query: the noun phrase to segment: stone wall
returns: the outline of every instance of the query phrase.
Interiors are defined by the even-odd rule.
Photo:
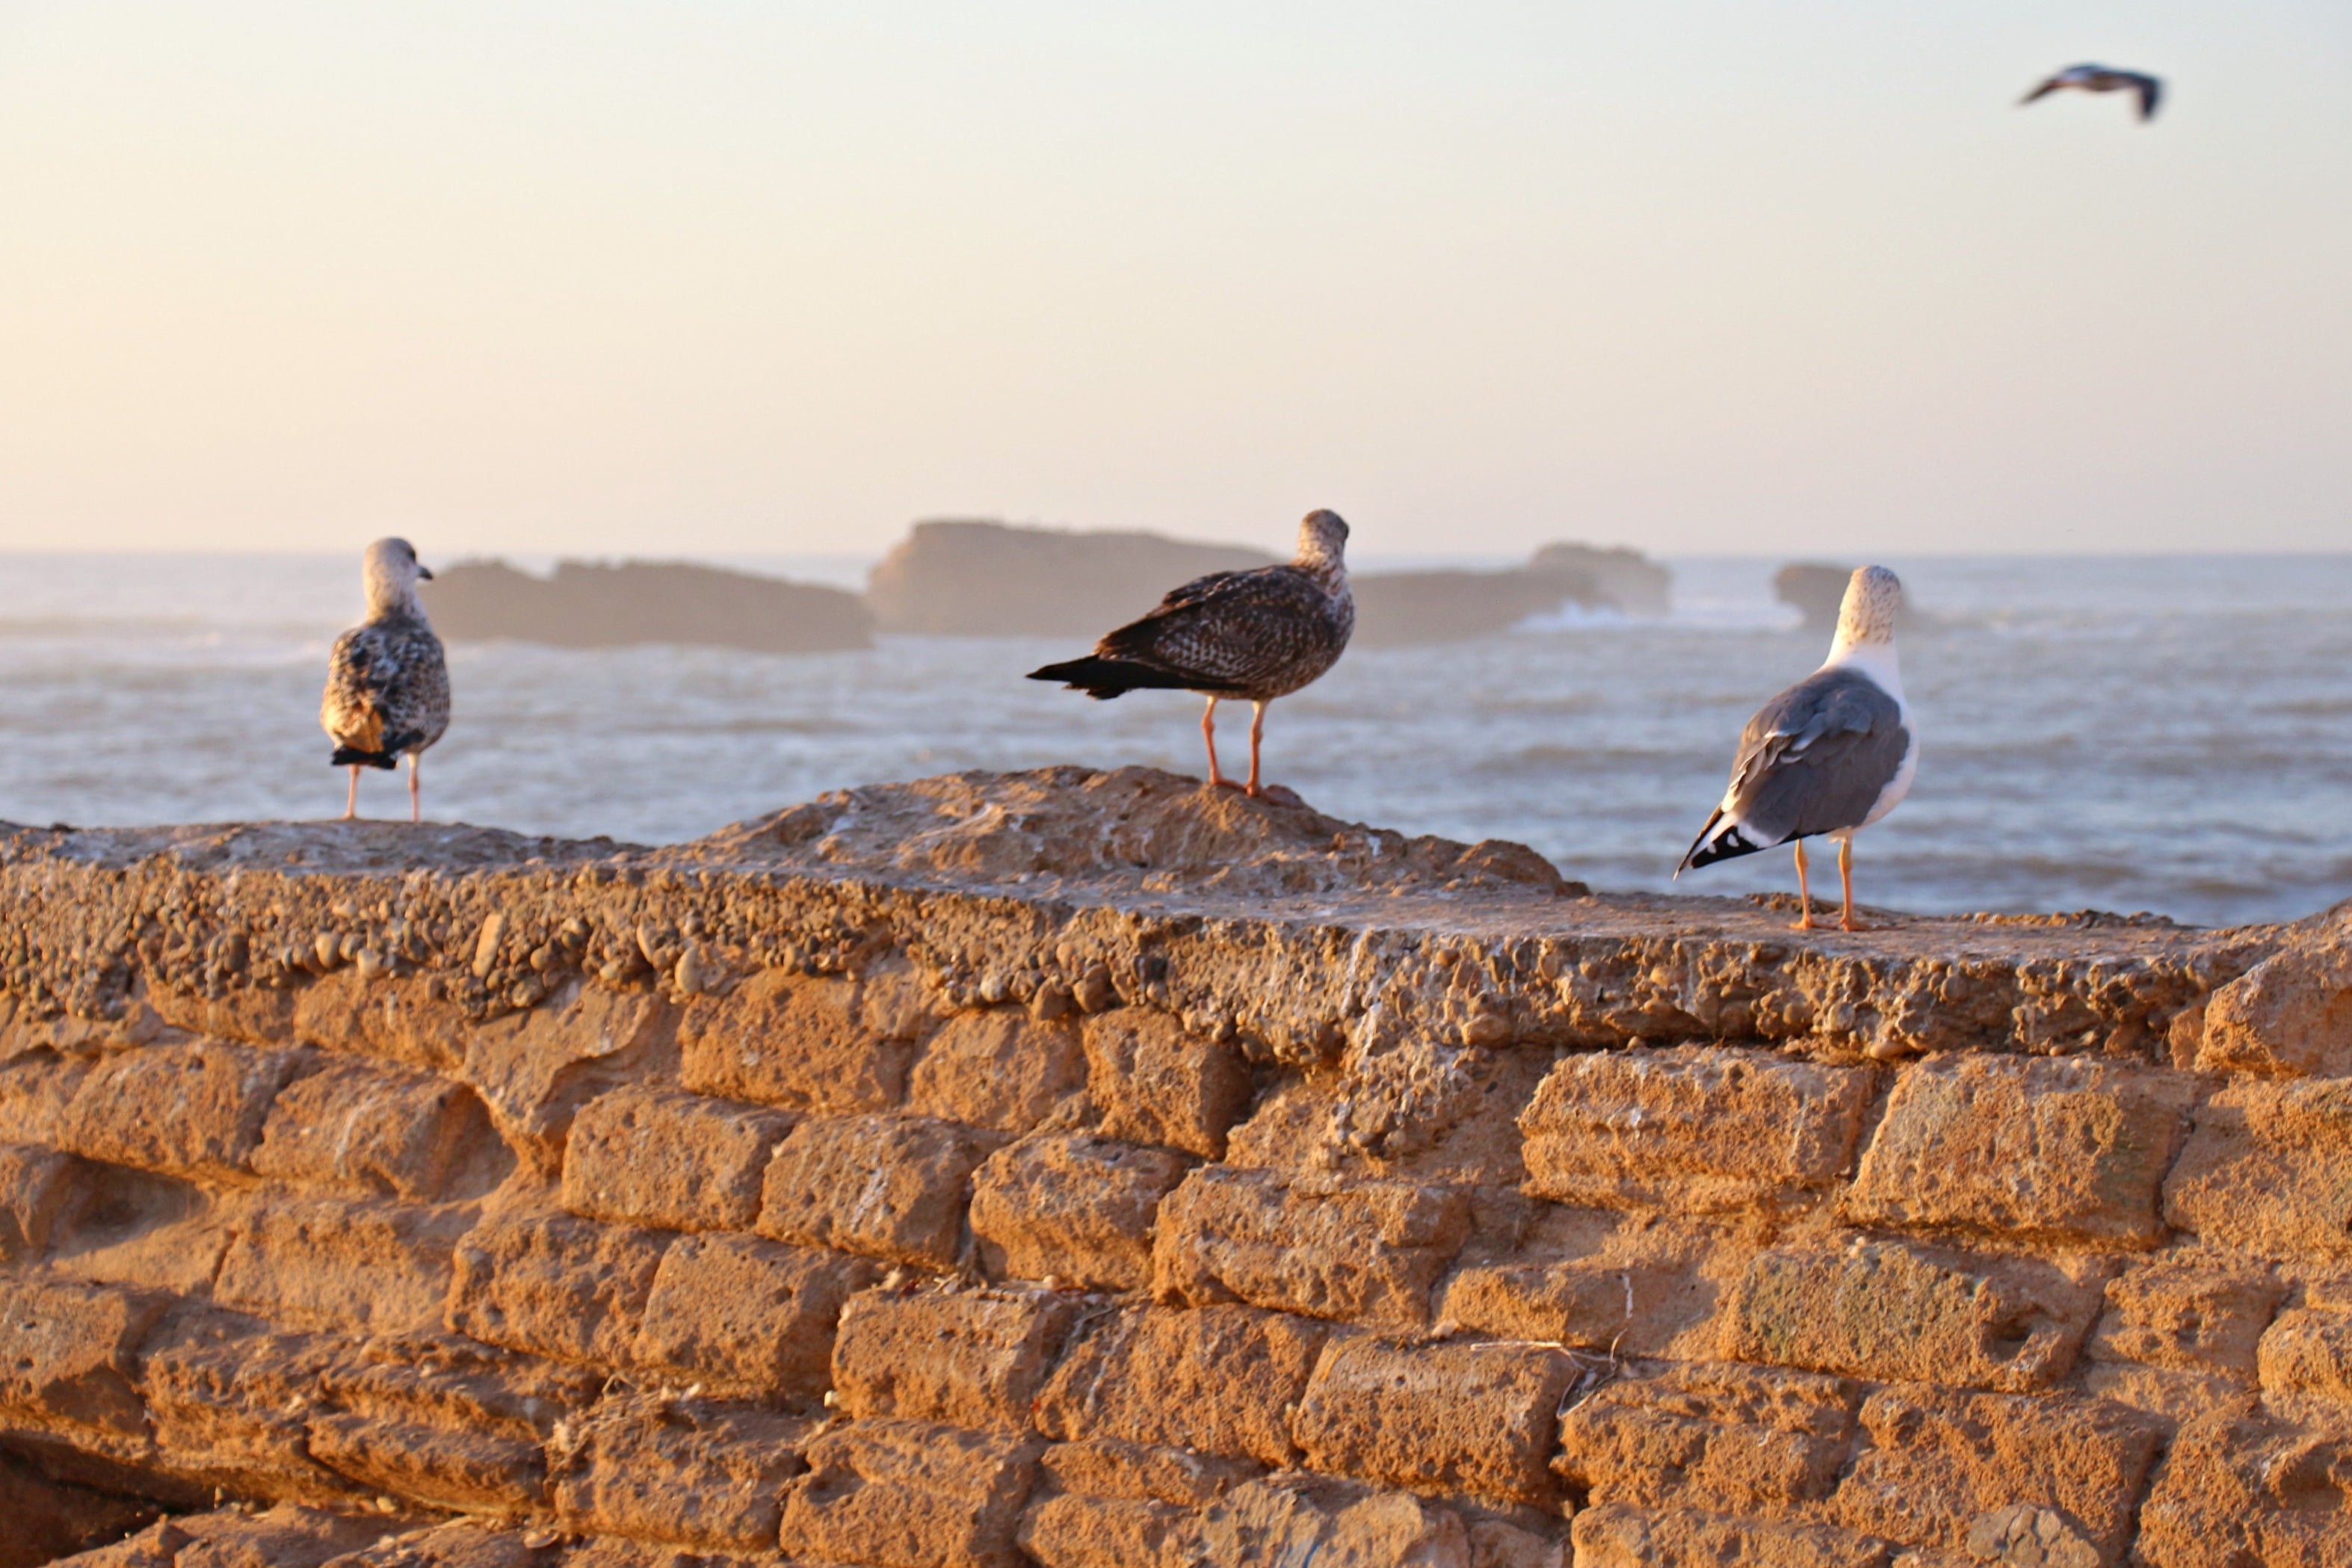
[[[2141,919],[1896,920],[1871,934],[1795,933],[1771,901],[1591,896],[1517,846],[1403,839],[1153,773],[1061,770],[848,792],[668,851],[383,824],[0,835],[0,1444],[1,1563],[38,1563],[172,1512],[89,1563],[795,1564],[1529,1568],[1546,1564],[2340,1564],[2352,1561],[2352,952],[2338,921],[2211,933]]]

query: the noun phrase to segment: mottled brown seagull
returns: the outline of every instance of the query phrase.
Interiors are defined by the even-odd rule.
[[[1777,695],[1748,721],[1726,795],[1675,873],[1793,842],[1802,911],[1797,929],[1813,929],[1803,839],[1824,835],[1837,838],[1843,900],[1840,929],[1855,931],[1851,869],[1853,836],[1892,812],[1911,787],[1918,755],[1917,735],[1903,692],[1894,632],[1903,590],[1895,573],[1875,565],[1856,569],[1848,584],[1829,657],[1816,673]]]
[[[1291,562],[1251,570],[1214,573],[1173,589],[1150,614],[1102,637],[1091,656],[1034,669],[1027,679],[1059,681],[1102,700],[1139,689],[1181,689],[1206,696],[1202,729],[1207,748],[1210,784],[1243,787],[1253,796],[1261,793],[1260,751],[1265,708],[1275,699],[1297,691],[1325,674],[1342,655],[1353,629],[1355,608],[1342,554],[1349,528],[1337,513],[1318,509],[1301,521],[1296,556]],[[1219,772],[1213,720],[1218,702],[1227,697],[1254,702],[1247,784],[1237,785]]]
[[[2137,95],[2139,119],[2145,122],[2155,116],[2164,89],[2160,78],[2086,63],[2063,69],[2039,84],[2020,101],[2021,105],[2030,104],[2052,93],[2067,89],[2099,93],[2129,89]]]
[[[339,637],[332,649],[320,721],[335,745],[330,763],[351,769],[345,819],[354,818],[360,770],[363,765],[394,771],[404,754],[408,760],[412,822],[422,819],[418,768],[422,752],[442,738],[449,720],[450,690],[444,651],[416,595],[416,583],[432,577],[405,539],[387,538],[373,542],[366,551],[363,572],[368,617]]]

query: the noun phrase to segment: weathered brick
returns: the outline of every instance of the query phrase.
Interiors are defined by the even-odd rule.
[[[1430,1289],[1468,1236],[1471,1206],[1464,1193],[1400,1182],[1318,1183],[1206,1165],[1195,1171],[1161,1203],[1155,1244],[1153,1292],[1164,1300],[1202,1304],[1231,1300],[1381,1327],[1419,1329],[1428,1322]]]
[[[1891,1550],[1885,1542],[1830,1526],[1721,1517],[1682,1510],[1656,1511],[1610,1502],[1579,1513],[1572,1528],[1576,1568],[1681,1568],[1704,1563],[1738,1568],[1886,1568]]]
[[[27,1277],[0,1278],[0,1410],[30,1417],[41,1425],[61,1423],[141,1437],[144,1433],[144,1407],[132,1384],[135,1352],[170,1300],[154,1293]]]
[[[786,1113],[646,1086],[630,1086],[604,1096],[580,1111],[569,1139],[563,1166],[562,1202],[571,1210],[592,1217],[685,1230],[749,1229],[758,1216],[762,1176],[776,1147],[790,1131],[795,1120]]]
[[[489,1343],[557,1358],[617,1363],[625,1360],[639,1331],[655,1272],[670,1237],[661,1233],[603,1225],[562,1214],[520,1215],[485,1222],[467,1234],[457,1249],[457,1273],[448,1299],[447,1320],[450,1329]]]
[[[73,1158],[52,1149],[18,1144],[0,1144],[0,1264],[37,1256],[46,1248],[53,1226],[76,1189],[77,1168]]]
[[[996,1143],[993,1136],[959,1124],[924,1118],[872,1116],[805,1120],[784,1142],[766,1171],[758,1230],[772,1237],[937,1268],[949,1267],[961,1251],[971,1173]]]
[[[958,1014],[932,1036],[913,1069],[908,1089],[908,1106],[916,1111],[1018,1136],[1032,1130],[1062,1098],[1083,1086],[1086,1062],[1074,1020],[1038,1021],[1021,1008],[1003,1007]]]
[[[2174,1225],[2212,1240],[2269,1257],[2352,1258],[2352,1078],[2275,1082],[2238,1081],[2222,1088],[2197,1109],[2189,1139],[2164,1184],[2165,1216]]]
[[[808,1470],[786,1484],[780,1540],[793,1555],[894,1568],[1016,1568],[1021,1554],[1013,1540],[1021,1507],[1034,1481],[1039,1444],[1011,1434],[976,1431],[918,1422],[875,1421],[851,1423],[816,1438],[804,1451]]]
[[[1465,1266],[1447,1282],[1441,1319],[1496,1336],[1550,1342],[1578,1348],[1605,1351],[1653,1337],[1641,1331],[1689,1284],[1685,1275],[1662,1269],[1583,1259],[1549,1262],[1516,1262]]]
[[[1301,1473],[1245,1481],[1199,1508],[1185,1508],[1152,1500],[1108,1499],[1066,1492],[1043,1500],[1024,1518],[1020,1543],[1044,1568],[1279,1568],[1313,1563],[1349,1568],[1522,1568],[1507,1557],[1477,1554],[1458,1514],[1440,1503],[1337,1479]],[[1557,1550],[1536,1568],[1559,1568]]]
[[[538,1173],[551,1177],[560,1171],[566,1136],[580,1108],[608,1089],[629,1081],[671,1046],[677,1026],[677,1009],[656,994],[615,992],[579,981],[536,1006],[472,1028],[467,1035],[462,1076],[481,1098],[502,1135]]]
[[[1107,1137],[1162,1145],[1213,1159],[1223,1158],[1228,1130],[1247,1112],[1252,1090],[1247,1071],[1231,1047],[1185,1030],[1174,1015],[1150,1008],[1129,1007],[1091,1017],[1082,1026],[1090,1096],[1100,1113],[1099,1131]]]
[[[2172,1073],[2091,1060],[2028,1058],[1951,1053],[1912,1066],[1899,1079],[1842,1207],[1847,1218],[1868,1224],[1968,1229],[2060,1245],[2148,1247],[2165,1236],[2156,1200],[2192,1095],[2189,1081]]]
[[[334,1353],[320,1335],[273,1331],[252,1317],[191,1303],[173,1310],[147,1338],[140,1352],[138,1381],[160,1457],[175,1479],[238,1494],[325,1502],[352,1490],[351,1483],[319,1465],[309,1451],[308,1416],[317,1400],[319,1376]]]
[[[984,1267],[992,1276],[1054,1280],[1084,1288],[1120,1290],[1143,1289],[1150,1279],[1153,1224],[1161,1200],[1183,1177],[1192,1162],[1168,1151],[1079,1134],[1037,1134],[995,1152],[975,1173],[970,1218]]]
[[[1567,1355],[1542,1346],[1472,1342],[1403,1348],[1370,1335],[1348,1335],[1327,1344],[1297,1409],[1292,1428],[1311,1468],[1423,1490],[1462,1491],[1496,1500],[1540,1505],[1551,1502],[1553,1488],[1546,1465],[1554,1439],[1559,1405],[1577,1369]]]
[[[336,1188],[353,1194],[432,1201],[446,1195],[460,1169],[497,1144],[486,1112],[478,1098],[464,1086],[432,1075],[388,1069],[360,1060],[331,1061],[284,1088],[269,1110],[250,1167],[264,1176]],[[494,1181],[496,1171],[485,1168],[478,1175]]]
[[[876,1271],[871,1262],[818,1249],[804,1249],[744,1237],[688,1235],[672,1243],[656,1269],[632,1359],[641,1363],[669,1367],[723,1387],[737,1387],[784,1399],[814,1400],[829,1386],[832,1352],[840,1311],[849,1297],[870,1283]]]
[[[1706,1047],[1582,1054],[1565,1058],[1554,1067],[1520,1118],[1530,1194],[1580,1205],[1711,1212],[1798,1205],[1816,1198],[1850,1170],[1860,1121],[1872,1091],[1868,1069],[1824,1066],[1757,1051]]]
[[[1607,1384],[1573,1404],[1561,1419],[1555,1468],[1562,1479],[1587,1492],[1591,1501],[1782,1516],[1831,1496],[1853,1441],[1860,1388],[1845,1379],[1731,1363],[1673,1363],[1654,1373]]]
[[[1038,1499],[1024,1510],[1018,1526],[1017,1543],[1027,1557],[1046,1568],[1195,1568],[1203,1561],[1198,1547],[1202,1526],[1192,1509],[1153,1500],[1062,1492]]]
[[[392,1519],[365,1519],[281,1503],[262,1512],[236,1508],[166,1517],[127,1539],[68,1559],[74,1568],[319,1568],[331,1561],[339,1563],[399,1527]]]
[[[517,1510],[544,1508],[548,1491],[541,1445],[505,1433],[479,1431],[331,1411],[312,1415],[307,1425],[307,1451],[318,1463],[350,1479],[366,1492],[397,1497],[438,1509]]]
[[[291,1036],[301,1043],[329,1051],[373,1056],[424,1070],[439,1072],[455,1068],[463,1061],[473,1024],[459,1003],[446,994],[446,983],[437,975],[366,977],[354,967],[344,967],[310,982],[296,992],[272,994],[291,997]],[[193,1021],[185,1026],[247,1039],[253,1035],[210,1028],[208,1010],[202,1027]],[[275,1026],[274,1020],[263,1019],[263,1027]]]
[[[1777,1247],[1755,1258],[1726,1306],[1722,1353],[1730,1359],[1888,1380],[1914,1378],[2004,1390],[2046,1387],[2066,1374],[2098,1305],[2098,1284],[2080,1284],[2053,1265],[2028,1258],[1990,1258],[1895,1242],[1853,1240],[1844,1247]]]
[[[687,1008],[679,1026],[682,1082],[698,1092],[804,1110],[837,1113],[885,1110],[900,1102],[913,1050],[911,1042],[869,1026],[860,1016],[858,986],[849,979],[802,977],[769,969],[749,978],[721,997],[700,997]]]
[[[2352,1072],[2352,950],[2330,942],[2298,944],[2286,948],[2212,993],[2207,1003],[2195,1065],[2200,1071],[2256,1074],[2265,1076],[2341,1076]]]
[[[1304,1389],[1329,1330],[1320,1322],[1240,1307],[1212,1306],[1184,1310],[1139,1307],[1097,1321],[1071,1345],[1037,1401],[1037,1425],[1048,1436],[1073,1440],[1102,1437],[1244,1458],[1280,1468],[1297,1458],[1287,1417]]]
[[[1859,1416],[1865,1442],[1832,1501],[1836,1522],[1905,1543],[1963,1548],[1970,1527],[1983,1514],[2017,1502],[2054,1509],[2068,1516],[2112,1563],[2128,1542],[2133,1509],[2165,1429],[2158,1421],[2111,1403],[2057,1394],[2032,1396],[1979,1394],[1914,1384],[1881,1389],[1864,1401]]]
[[[147,1003],[164,1022],[198,1036],[267,1047],[294,1043],[297,995],[295,992],[252,986],[234,986],[215,996],[155,984],[151,974]]]
[[[2278,1281],[2267,1273],[2159,1258],[2129,1268],[2106,1284],[2106,1308],[2088,1344],[2092,1358],[2200,1371],[2245,1371],[2254,1367],[2256,1344],[2284,1290]]]
[[[608,1397],[567,1436],[551,1489],[557,1516],[572,1526],[646,1539],[756,1552],[773,1546],[779,1530],[782,1484],[803,1469],[799,1448],[810,1430],[806,1421],[700,1399],[635,1394]]]
[[[53,1145],[59,1142],[65,1113],[92,1066],[88,1059],[65,1058],[41,1050],[0,1063],[0,1127],[11,1140],[28,1144]]]
[[[916,1291],[874,1290],[853,1297],[842,1312],[834,1356],[833,1377],[843,1407],[853,1416],[944,1421],[961,1426],[1028,1429],[1034,1404],[1076,1313],[1076,1302],[1052,1292],[935,1289]]]
[[[242,1171],[260,1141],[266,1117],[278,1093],[310,1060],[299,1052],[255,1050],[209,1042],[143,1047],[101,1058],[84,1078],[60,1120],[58,1143],[70,1151],[95,1159],[152,1170],[193,1175]]]
[[[2314,1395],[2352,1405],[2352,1301],[2322,1306],[2305,1305],[2282,1312],[2259,1341],[2259,1373],[2262,1387],[2268,1392]]]
[[[2154,1568],[2342,1568],[2352,1536],[2352,1434],[2341,1423],[2303,1424],[2273,1411],[2236,1409],[2203,1417],[2184,1426],[2174,1439],[2139,1516],[2138,1556]]]
[[[1207,1502],[1240,1483],[1263,1473],[1263,1467],[1248,1459],[1206,1454],[1193,1449],[1145,1445],[1111,1438],[1096,1438],[1055,1444],[1041,1456],[1041,1468],[1050,1482],[1063,1491],[1102,1497],[1146,1499],[1188,1507]]]
[[[295,1324],[380,1331],[415,1330],[438,1324],[453,1275],[455,1247],[469,1224],[467,1212],[374,1201],[290,1196],[263,1200],[237,1223],[214,1285],[214,1294],[221,1302]]]

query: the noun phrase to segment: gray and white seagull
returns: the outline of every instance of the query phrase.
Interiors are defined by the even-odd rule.
[[[1343,653],[1354,627],[1355,607],[1343,555],[1349,527],[1336,512],[1320,509],[1302,519],[1293,561],[1255,569],[1211,574],[1172,590],[1146,616],[1101,637],[1091,656],[1037,668],[1027,679],[1061,681],[1102,700],[1139,689],[1173,689],[1202,694],[1207,700],[1202,722],[1212,786],[1240,786],[1254,797],[1261,793],[1260,752],[1265,708],[1271,700],[1299,689],[1325,674]],[[1249,773],[1245,785],[1222,776],[1215,750],[1214,715],[1217,703],[1227,697],[1253,701]]]
[[[1775,697],[1748,721],[1726,795],[1675,873],[1793,842],[1802,914],[1797,929],[1814,929],[1803,839],[1822,835],[1837,838],[1843,896],[1841,929],[1856,931],[1851,872],[1853,836],[1889,814],[1909,792],[1919,748],[1901,682],[1894,630],[1903,592],[1896,575],[1880,565],[1855,569],[1847,586],[1830,654],[1820,670]]]
[[[408,759],[411,820],[422,818],[418,768],[422,752],[442,738],[450,718],[450,688],[443,647],[416,595],[416,583],[432,578],[406,540],[385,537],[368,547],[362,570],[368,617],[339,637],[331,653],[329,675],[321,703],[320,722],[335,745],[330,763],[351,769],[345,819],[355,817],[358,780],[362,766],[395,770],[403,754]]]
[[[2068,68],[2045,79],[2019,101],[2021,106],[2064,89],[2100,93],[2122,90],[2134,91],[2137,96],[2139,119],[2145,121],[2155,117],[2163,91],[2162,80],[2153,76],[2087,63]]]

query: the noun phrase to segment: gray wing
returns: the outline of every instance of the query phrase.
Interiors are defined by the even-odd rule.
[[[1874,683],[1850,669],[1820,672],[1783,692],[1754,715],[1746,726],[1727,798],[1728,815],[1749,829],[1749,836],[1769,844],[1860,826],[1898,771],[1911,742],[1896,701]]]
[[[1148,616],[1103,637],[1096,650],[1102,657],[1143,663],[1184,678],[1194,689],[1229,691],[1238,695],[1294,689],[1327,670],[1343,650],[1352,627],[1352,604],[1330,595],[1308,574],[1286,564],[1202,577],[1172,592]]]
[[[422,749],[436,742],[446,730],[449,712],[449,689],[445,657],[439,640],[427,626],[405,618],[367,622],[344,633],[333,646],[320,713],[321,725],[337,744],[372,752],[394,752]]]
[[[2060,89],[2063,84],[2060,78],[2053,77],[2042,82],[2020,100],[2020,106],[2030,104],[2051,93]]]
[[[2131,79],[2138,96],[2139,117],[2144,121],[2152,119],[2156,114],[2162,94],[2162,84],[2159,79],[2144,75],[2133,75]]]

